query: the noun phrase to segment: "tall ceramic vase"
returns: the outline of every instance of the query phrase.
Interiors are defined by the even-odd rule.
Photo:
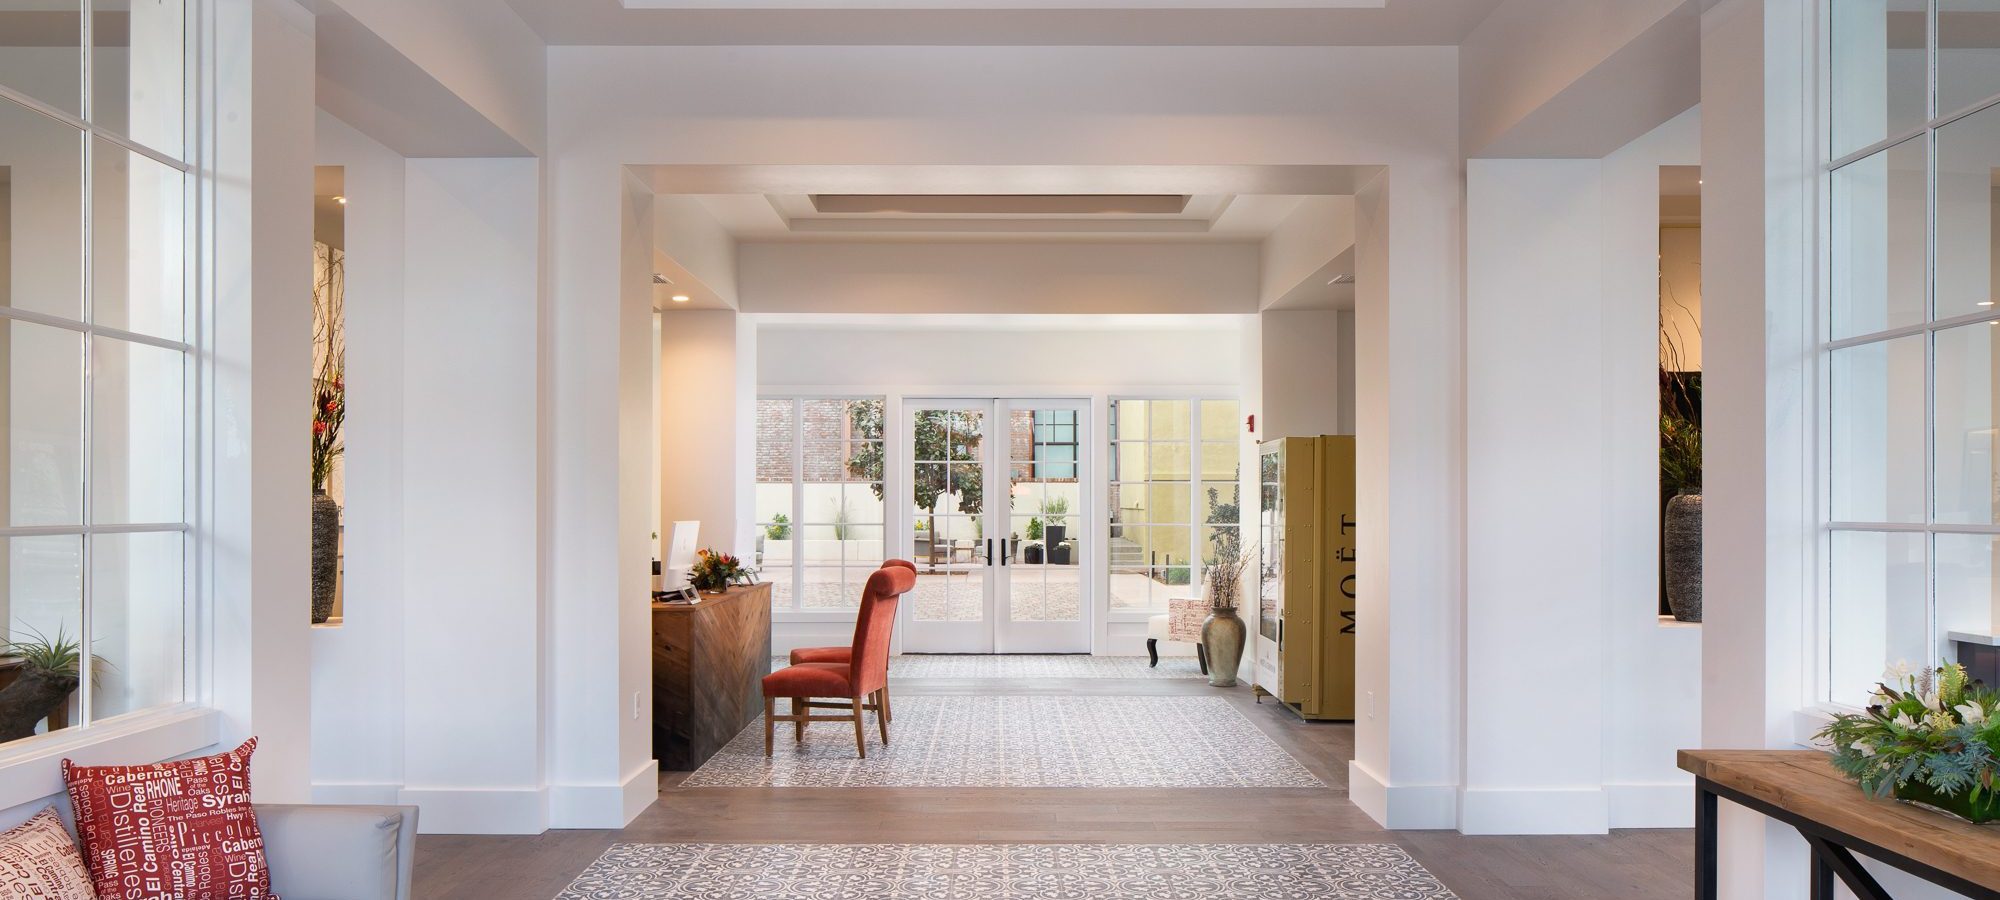
[[[1202,638],[1207,659],[1210,686],[1231,687],[1237,684],[1237,674],[1247,637],[1247,630],[1234,605],[1226,606],[1215,606],[1212,591],[1204,590],[1205,598],[1210,600],[1210,614],[1203,623]]]
[[[1670,612],[1676,620],[1686,622],[1702,622],[1703,587],[1702,498],[1700,494],[1683,494],[1671,498],[1666,505],[1663,527],[1664,539],[1663,563],[1666,595]]]
[[[331,616],[335,594],[338,572],[341,507],[322,490],[313,492],[311,509],[311,621],[315,624],[325,623]]]

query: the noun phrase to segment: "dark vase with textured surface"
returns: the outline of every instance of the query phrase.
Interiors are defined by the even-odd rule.
[[[1702,622],[1703,587],[1702,534],[1702,496],[1698,494],[1680,494],[1667,502],[1664,518],[1664,553],[1663,562],[1668,608],[1676,620],[1686,622]]]
[[[33,736],[36,725],[66,703],[79,684],[79,678],[73,673],[31,669],[23,672],[0,692],[0,743]]]
[[[330,618],[334,601],[338,574],[341,507],[325,491],[315,490],[312,497],[311,516],[311,621],[315,624],[325,623]]]

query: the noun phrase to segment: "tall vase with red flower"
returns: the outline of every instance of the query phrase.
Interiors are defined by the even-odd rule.
[[[311,535],[310,612],[312,624],[324,624],[330,620],[338,593],[342,509],[333,492],[338,463],[344,452],[342,428],[346,411],[344,377],[344,260],[340,251],[321,244],[315,246],[314,331],[315,376],[313,380],[310,454],[311,474]]]

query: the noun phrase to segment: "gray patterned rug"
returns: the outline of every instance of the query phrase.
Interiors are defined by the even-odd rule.
[[[1193,679],[1204,678],[1194,656],[1162,656],[1156,668],[1144,657],[1071,655],[911,654],[890,657],[890,676],[899,680],[922,679],[995,680],[1035,678],[1068,678]],[[787,657],[773,657],[773,671],[788,665]]]
[[[1238,900],[1455,900],[1455,895],[1396,844],[1005,845],[621,844],[608,849],[555,900],[622,900],[796,898],[800,900]]]
[[[1324,787],[1323,783],[1221,697],[1145,697],[1046,695],[894,696],[890,744],[883,748],[872,715],[866,716],[868,758],[857,759],[852,727],[845,723],[814,723],[803,744],[795,743],[789,723],[779,723],[773,758],[765,758],[761,716],[683,782],[682,787],[816,786],[821,787]]]

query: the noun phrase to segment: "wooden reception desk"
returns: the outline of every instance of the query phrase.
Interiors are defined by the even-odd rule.
[[[697,604],[655,603],[651,604],[654,705],[654,752],[663,770],[678,771],[696,769],[762,712],[761,679],[771,671],[771,588],[769,583],[732,588],[724,594],[703,594]]]

